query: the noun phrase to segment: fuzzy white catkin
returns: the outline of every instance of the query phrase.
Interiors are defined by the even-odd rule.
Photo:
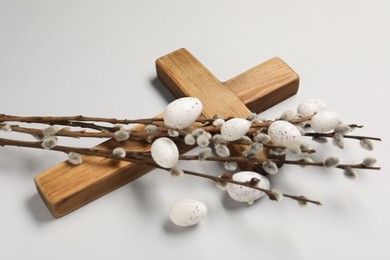
[[[82,161],[82,156],[78,153],[74,152],[70,152],[68,155],[68,160],[71,164],[76,165],[77,165],[81,164],[83,160]]]
[[[213,119],[224,119],[224,116],[220,115],[221,114],[217,114],[213,116]]]
[[[222,157],[226,157],[230,156],[230,152],[229,148],[225,145],[221,144],[217,144],[216,146],[215,144],[215,152],[216,152],[218,156]]]
[[[312,140],[321,144],[327,143],[328,139],[326,137],[320,136],[313,136]]]
[[[269,135],[259,132],[257,132],[254,136],[254,141],[259,143],[266,144],[271,141],[271,137]]]
[[[113,155],[119,157],[124,158],[126,156],[126,152],[124,148],[120,147],[118,147],[113,150]]]
[[[183,175],[184,174],[183,170],[175,166],[171,168],[170,171],[171,176],[175,177],[179,177]]]
[[[344,176],[348,178],[348,179],[355,180],[357,178],[357,174],[355,170],[350,167],[346,167],[344,170]]]
[[[273,196],[275,197],[276,201],[280,201],[282,200],[284,196],[283,193],[282,194],[279,190],[275,189],[271,189],[273,190],[271,191]]]
[[[151,143],[153,142],[154,138],[151,134],[149,137],[148,135],[145,139],[146,142]]]
[[[277,156],[281,156],[286,154],[286,149],[280,148],[273,148],[272,150],[271,148],[270,154],[273,155]]]
[[[237,141],[239,141],[243,144],[245,145],[249,145],[253,142],[252,141],[248,136],[244,136],[242,137]]]
[[[35,138],[37,140],[41,141],[45,137],[42,131],[38,132],[40,133],[34,134],[32,135],[34,139]]]
[[[196,128],[193,132],[192,130],[192,134],[194,137],[198,137],[204,134],[205,132],[203,129],[199,128],[197,130]]]
[[[150,133],[158,131],[157,130],[157,126],[155,125],[148,125],[145,129],[146,132],[150,132]]]
[[[122,129],[120,130],[119,130],[114,133],[114,137],[116,141],[120,142],[121,141],[125,141],[129,139],[130,135],[131,134],[127,131],[123,129]]]
[[[350,132],[351,130],[351,129],[348,125],[341,123],[339,124],[334,128],[334,132],[343,134],[344,135]]]
[[[45,149],[51,149],[56,146],[57,142],[57,137],[53,136],[49,136],[47,137],[42,141],[41,146]]]
[[[196,139],[195,138],[192,134],[188,134],[184,137],[184,141],[186,145],[193,145],[196,143]]]
[[[263,144],[261,143],[252,143],[250,146],[250,148],[253,152],[258,153],[262,151],[263,149]]]
[[[228,187],[229,183],[224,181],[218,181],[216,182],[215,183],[217,188],[219,188],[221,190],[226,191]]]
[[[373,143],[368,139],[362,139],[360,142],[361,147],[369,151],[373,150]]]
[[[198,136],[196,141],[198,146],[202,147],[206,147],[208,146],[210,142],[208,136],[205,134],[201,134],[203,135]]]
[[[301,167],[306,167],[306,165],[304,163],[313,163],[313,159],[312,159],[308,157],[304,158],[300,160],[303,162],[303,164],[300,164]]]
[[[303,207],[307,207],[308,203],[307,201],[298,201],[298,204],[299,206],[305,208]]]
[[[212,138],[212,140],[216,143],[220,144],[226,142],[225,138],[221,135],[219,134],[215,134]]]
[[[295,113],[291,111],[285,111],[285,113],[284,111],[280,117],[280,120],[289,121],[295,117]]]
[[[363,165],[367,167],[371,167],[372,166],[376,163],[376,159],[371,157],[368,157],[363,160]]]
[[[206,147],[206,148],[201,149],[198,154],[200,160],[204,160],[211,156],[212,152],[211,148],[210,147]]]
[[[339,164],[339,159],[336,157],[330,157],[326,159],[323,164],[326,168],[330,168],[335,167]]]
[[[50,126],[44,129],[43,130],[43,134],[48,136],[52,136],[56,134],[60,129],[58,126]]]
[[[220,118],[218,118],[214,120],[213,123],[214,126],[218,127],[222,126],[225,122],[225,120]]]
[[[126,127],[122,124],[115,124],[113,127],[119,130],[124,130],[125,128]]]
[[[248,158],[254,158],[256,156],[256,152],[252,151],[254,150],[249,149],[245,151],[241,154],[245,157]]]
[[[250,121],[255,121],[253,120],[257,119],[258,115],[255,113],[250,113],[247,117],[246,119]]]
[[[235,171],[238,167],[238,166],[237,162],[228,161],[224,163],[224,168],[229,171]]]
[[[344,136],[340,133],[335,133],[333,137],[333,143],[338,147],[342,149],[344,148]]]
[[[302,144],[300,147],[302,153],[306,153],[311,150],[313,150],[313,148],[306,144]]]
[[[301,154],[301,150],[299,146],[293,145],[289,146],[288,146],[286,150],[289,154],[293,155],[297,155]]]
[[[0,130],[7,132],[8,132],[12,131],[12,127],[8,124],[6,124],[2,126]]]
[[[267,161],[263,164],[263,168],[267,173],[272,174],[276,174],[278,172],[278,168],[276,164],[272,161],[269,160]]]
[[[168,130],[168,135],[171,137],[178,137],[179,136],[179,132],[175,130],[171,129]]]

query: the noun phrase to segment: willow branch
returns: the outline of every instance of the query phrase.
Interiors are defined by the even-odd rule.
[[[264,192],[271,200],[276,200],[271,190],[265,189],[255,186],[251,185],[250,182],[242,182],[236,181],[232,179],[228,179],[210,175],[205,174],[192,171],[184,170],[183,171],[185,174],[204,178],[209,179],[215,182],[227,182],[227,183],[239,185],[257,190]],[[323,205],[318,201],[310,200],[303,196],[296,196],[287,194],[283,194],[284,197],[287,197],[297,201],[312,203],[318,205]]]
[[[114,138],[114,133],[105,131],[99,132],[89,132],[84,130],[78,131],[73,131],[65,129],[60,129],[54,136],[59,136],[75,138]],[[128,139],[134,140],[141,141],[145,140],[148,136],[157,137],[169,137],[168,132],[167,134],[168,129],[164,127],[159,127],[158,131],[154,132],[136,131],[131,131],[130,138]],[[42,135],[42,130],[34,128],[22,127],[18,125],[10,125],[12,131],[22,133],[33,135]],[[229,142],[227,140],[224,144],[226,145],[230,143],[248,145],[245,141],[237,140]],[[264,144],[264,147],[271,148],[277,148],[286,149],[286,147],[272,144]],[[317,152],[313,149],[303,149],[302,152],[311,154]],[[180,131],[179,133],[182,138],[188,133],[185,131]],[[0,128],[6,124],[0,124]],[[216,143],[212,139],[211,142]]]
[[[84,116],[80,115],[72,116],[16,116],[10,115],[0,114],[0,122],[14,122],[37,123],[48,123],[52,124],[63,123],[66,121],[74,121],[101,122],[115,124],[152,124],[156,122],[162,122],[163,118],[132,119],[118,119],[114,118],[92,117]],[[251,128],[260,128],[267,127],[275,121],[270,120],[265,122],[257,123],[253,123]],[[311,119],[311,115],[310,117],[296,118],[289,121],[289,122],[294,123],[305,122]],[[203,124],[213,122],[214,119],[199,119],[195,121]],[[210,126],[206,126],[205,130],[210,128],[214,131],[221,127]]]
[[[77,138],[114,138],[114,132],[110,132],[104,131],[100,132],[89,132],[84,130],[78,131],[73,131],[65,129],[61,129],[53,135],[58,136]],[[166,130],[162,132],[156,132],[150,133],[143,131],[131,131],[130,139],[135,140],[144,140],[147,136],[160,137],[167,136]],[[18,125],[10,125],[12,131],[22,133],[33,135],[42,135],[43,133],[41,129],[22,127]],[[0,124],[0,129],[1,127],[5,124]]]
[[[71,121],[59,121],[51,122],[53,121],[49,121],[45,123],[49,125],[60,125],[73,127],[77,127],[91,129],[99,131],[113,132],[117,130],[117,128],[113,127],[98,125],[94,123],[81,122]]]
[[[330,132],[332,133],[305,133],[305,136],[316,137],[322,137],[333,138],[336,133],[334,132]],[[359,140],[368,139],[378,141],[382,141],[381,138],[365,136],[360,136],[348,135],[344,135],[344,138],[355,139]]]
[[[30,123],[41,123],[54,122],[52,123],[67,121],[82,121],[97,122],[101,122],[115,124],[130,124],[135,123],[148,124],[152,122],[159,121],[163,121],[162,118],[138,119],[134,120],[124,119],[109,118],[97,117],[89,117],[80,115],[72,116],[25,116],[27,117],[20,116],[16,116],[1,114],[0,117],[0,122],[10,121]]]
[[[50,150],[56,151],[65,152],[63,153],[75,152],[85,155],[105,157],[106,158],[134,163],[138,163],[145,164],[161,169],[169,171],[169,169],[164,168],[156,164],[155,163],[152,158],[144,157],[142,153],[138,153],[132,154],[131,152],[126,154],[126,157],[118,157],[114,155],[109,151],[95,149],[74,147],[64,146],[55,146]],[[211,180],[215,182],[225,182],[240,185],[246,187],[255,189],[263,192],[272,200],[276,200],[271,190],[265,189],[252,185],[248,182],[241,182],[205,174],[186,170],[182,170],[185,174],[199,177],[204,178]],[[12,146],[32,148],[39,149],[45,149],[41,146],[41,142],[35,142],[23,141],[0,138],[0,146]],[[284,196],[298,201],[316,204],[317,206],[322,204],[318,201],[310,200],[303,196],[296,196],[287,194],[283,194]],[[141,156],[138,158],[132,158],[127,156]]]
[[[224,162],[228,161],[240,163],[252,163],[256,164],[257,163],[261,164],[267,161],[272,161],[276,163],[280,163],[294,165],[314,166],[317,167],[325,167],[323,162],[308,162],[301,160],[294,160],[272,159],[253,158],[239,157],[220,157],[212,156],[205,159],[204,160],[210,161],[215,161]],[[360,163],[358,164],[340,164],[334,167],[344,169],[348,167],[353,168],[365,169],[372,170],[380,170],[380,167],[369,167]],[[178,158],[181,160],[200,160],[199,155],[182,155]]]

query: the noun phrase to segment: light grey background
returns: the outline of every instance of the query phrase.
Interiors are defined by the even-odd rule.
[[[264,117],[273,118],[288,109],[294,109],[301,101],[314,97],[324,99],[332,109],[338,111],[346,122],[365,124],[356,134],[380,136],[385,141],[376,144],[376,151],[368,152],[360,149],[357,142],[347,142],[345,153],[329,145],[324,146],[322,158],[328,155],[339,155],[347,162],[359,162],[367,155],[375,156],[383,168],[381,172],[361,171],[357,181],[346,180],[339,171],[285,166],[271,181],[273,186],[288,193],[301,194],[322,201],[323,207],[311,206],[303,210],[290,200],[277,203],[264,199],[250,207],[232,202],[209,182],[191,177],[173,179],[164,172],[155,171],[60,219],[54,220],[38,196],[33,181],[36,174],[64,160],[64,155],[46,151],[0,148],[0,259],[234,259],[238,258],[287,259],[385,259],[389,257],[390,227],[388,153],[386,149],[389,133],[390,13],[389,1],[245,1],[140,1],[0,1],[0,113],[20,115],[93,115],[122,118],[146,118],[160,113],[172,98],[155,78],[154,59],[185,46],[220,79],[224,81],[274,56],[281,57],[301,76],[301,86],[297,95],[264,113]],[[209,214],[200,225],[189,229],[176,228],[168,221],[168,211],[173,202],[186,198],[200,199],[208,206]],[[210,163],[186,163],[183,167],[218,173],[222,169]],[[91,140],[83,144],[90,146],[100,141]],[[14,137],[1,132],[1,136]]]

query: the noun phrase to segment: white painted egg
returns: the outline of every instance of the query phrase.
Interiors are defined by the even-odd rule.
[[[271,138],[272,143],[283,146],[299,146],[301,143],[302,136],[298,128],[296,127],[292,124],[286,121],[275,121],[269,126],[268,130],[268,134]]]
[[[221,130],[221,134],[226,140],[230,141],[234,141],[239,139],[245,135],[247,135],[246,134],[250,128],[251,124],[251,122],[245,119],[239,118],[234,118],[227,121],[222,125]]]
[[[324,101],[317,99],[310,99],[303,102],[298,106],[297,111],[298,114],[305,117],[313,115],[322,111],[324,111],[328,109],[327,105]]]
[[[341,123],[341,117],[337,112],[331,111],[323,111],[313,116],[311,120],[311,126],[314,131],[318,133],[325,133],[332,130],[340,123]]]
[[[243,202],[247,202],[248,204],[252,204],[256,200],[260,198],[266,194],[261,191],[235,184],[229,184],[227,188],[228,193],[231,198],[237,201]],[[233,180],[242,182],[246,182],[251,180],[252,178],[256,178],[261,181],[256,185],[260,188],[269,189],[270,187],[270,183],[268,179],[262,175],[255,172],[249,171],[241,171],[243,172],[238,172],[233,175]]]
[[[190,199],[186,199],[175,203],[171,208],[170,213],[170,218],[172,222],[178,226],[186,227],[195,225],[199,223],[207,214],[207,208],[202,202],[195,200]]]
[[[180,98],[168,104],[163,113],[164,124],[169,127],[177,129],[184,129],[190,126],[197,120],[200,115],[202,111],[203,106],[200,100],[196,98],[190,97],[183,97],[185,98]]]
[[[160,166],[166,168],[171,168],[176,165],[177,162],[179,158],[179,153],[178,149],[176,145],[171,139],[164,137],[163,137],[154,141],[151,147],[151,155],[154,161]]]

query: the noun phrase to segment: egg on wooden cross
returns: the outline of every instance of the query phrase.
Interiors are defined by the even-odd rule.
[[[298,128],[289,122],[280,120],[281,121],[276,121],[271,124],[268,129],[268,134],[271,138],[272,143],[276,145],[287,146],[299,146],[301,143],[302,136]]]
[[[163,118],[165,126],[177,129],[184,129],[192,125],[198,118],[202,112],[203,106],[200,100],[196,98],[190,97],[180,98],[175,100],[167,105],[163,113]]]
[[[164,137],[160,138],[159,138],[154,141],[151,147],[151,155],[156,164],[157,164],[162,167],[167,168],[171,168],[176,165],[177,162],[179,158],[179,153],[178,149],[176,145],[171,139]]]
[[[223,124],[221,128],[221,134],[224,138],[226,140],[230,141],[234,141],[239,139],[245,135],[247,133],[251,126],[251,122],[245,119],[239,118],[234,118],[229,120],[224,123]]]

